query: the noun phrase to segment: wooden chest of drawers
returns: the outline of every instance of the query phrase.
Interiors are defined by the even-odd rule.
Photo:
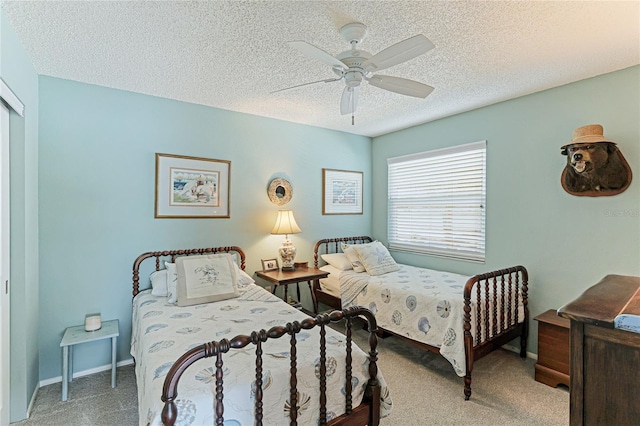
[[[538,359],[535,365],[535,380],[553,387],[557,387],[560,384],[570,387],[570,320],[558,316],[556,310],[550,310],[534,318],[538,323]]]

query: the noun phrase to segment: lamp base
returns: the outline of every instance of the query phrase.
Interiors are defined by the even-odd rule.
[[[295,271],[295,267],[293,266],[284,266],[280,268],[282,269],[280,270],[287,272]]]
[[[281,271],[294,271],[294,261],[296,253],[296,249],[288,238],[283,241],[283,245],[280,247],[279,252],[280,257],[282,260],[282,264]]]

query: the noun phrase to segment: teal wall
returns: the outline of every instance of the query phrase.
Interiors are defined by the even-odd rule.
[[[38,77],[26,53],[0,8],[0,76],[25,106],[24,118],[11,111],[10,120],[11,242],[11,322],[10,351],[11,372],[10,417],[11,421],[25,419],[28,405],[38,384],[39,376],[39,326],[38,322],[39,296],[38,273],[39,269],[38,252]]]
[[[530,304],[532,316],[567,303],[608,273],[640,275],[640,127],[640,67],[634,67],[461,114],[373,139],[332,131],[38,75],[0,9],[0,75],[25,104],[25,118],[11,115],[12,240],[11,421],[23,419],[38,381],[61,376],[60,338],[65,327],[82,323],[86,313],[101,312],[104,319],[119,318],[121,325],[118,359],[129,359],[131,303],[131,267],[136,255],[149,250],[235,244],[246,249],[249,273],[260,268],[260,258],[275,257],[282,238],[269,235],[278,208],[268,201],[265,188],[275,176],[290,179],[294,189],[293,201],[285,207],[293,209],[303,232],[292,236],[300,260],[311,260],[313,243],[321,237],[366,234],[386,241],[386,158],[485,139],[488,143],[487,258],[485,265],[393,252],[400,262],[469,274],[516,264],[524,264],[530,271]],[[154,219],[154,154],[158,152],[231,160],[231,219]],[[606,136],[616,141],[637,176],[627,191],[614,197],[573,197],[562,190],[559,179],[565,160],[558,147],[570,140],[573,128],[592,123],[604,124]],[[364,216],[321,216],[321,168],[364,171]],[[75,350],[77,372],[108,364],[108,342],[81,345]],[[536,324],[532,321],[529,350],[536,353]]]
[[[526,266],[530,275],[530,311],[533,317],[549,309],[556,309],[569,302],[607,274],[640,275],[640,66],[630,68],[508,101],[375,138],[373,142],[373,233],[376,238],[386,241],[387,235],[386,198],[387,158],[487,139],[487,189],[486,264],[479,264],[397,252],[392,253],[397,260],[405,263],[468,274],[520,264]],[[630,187],[622,194],[608,197],[579,197],[570,195],[562,189],[559,179],[567,158],[560,154],[560,147],[570,141],[574,129],[593,122],[604,125],[606,137],[616,141],[635,175]],[[528,349],[537,353],[537,325],[533,320]]]
[[[279,208],[268,200],[266,189],[274,177],[288,178],[293,188],[293,199],[285,208],[291,208],[303,232],[290,237],[298,251],[297,259],[312,261],[313,245],[317,239],[348,234],[368,234],[371,230],[371,144],[370,138],[91,85],[40,76],[40,159],[39,163],[41,304],[40,321],[40,380],[61,376],[60,338],[66,326],[82,324],[87,313],[101,312],[103,319],[120,319],[119,360],[129,359],[132,263],[140,253],[157,250],[239,244],[247,253],[247,269],[250,273],[261,268],[260,258],[274,258],[284,237],[270,235]],[[155,152],[231,160],[231,219],[154,219]],[[364,171],[364,215],[322,216],[322,168]],[[75,369],[81,371],[109,363],[108,341],[79,345],[75,350]]]

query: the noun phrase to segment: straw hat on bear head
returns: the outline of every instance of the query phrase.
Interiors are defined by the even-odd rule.
[[[567,146],[575,144],[583,144],[603,142],[611,143],[615,145],[615,142],[604,137],[603,132],[603,126],[598,124],[592,124],[590,125],[586,125],[578,128],[573,131],[573,137],[572,141],[567,144],[562,146],[561,149],[565,149]]]

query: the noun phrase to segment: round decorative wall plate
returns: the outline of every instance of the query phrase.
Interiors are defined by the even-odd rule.
[[[268,196],[271,202],[279,206],[287,204],[291,200],[292,196],[292,187],[290,183],[285,179],[280,178],[276,178],[271,181],[268,188]]]

